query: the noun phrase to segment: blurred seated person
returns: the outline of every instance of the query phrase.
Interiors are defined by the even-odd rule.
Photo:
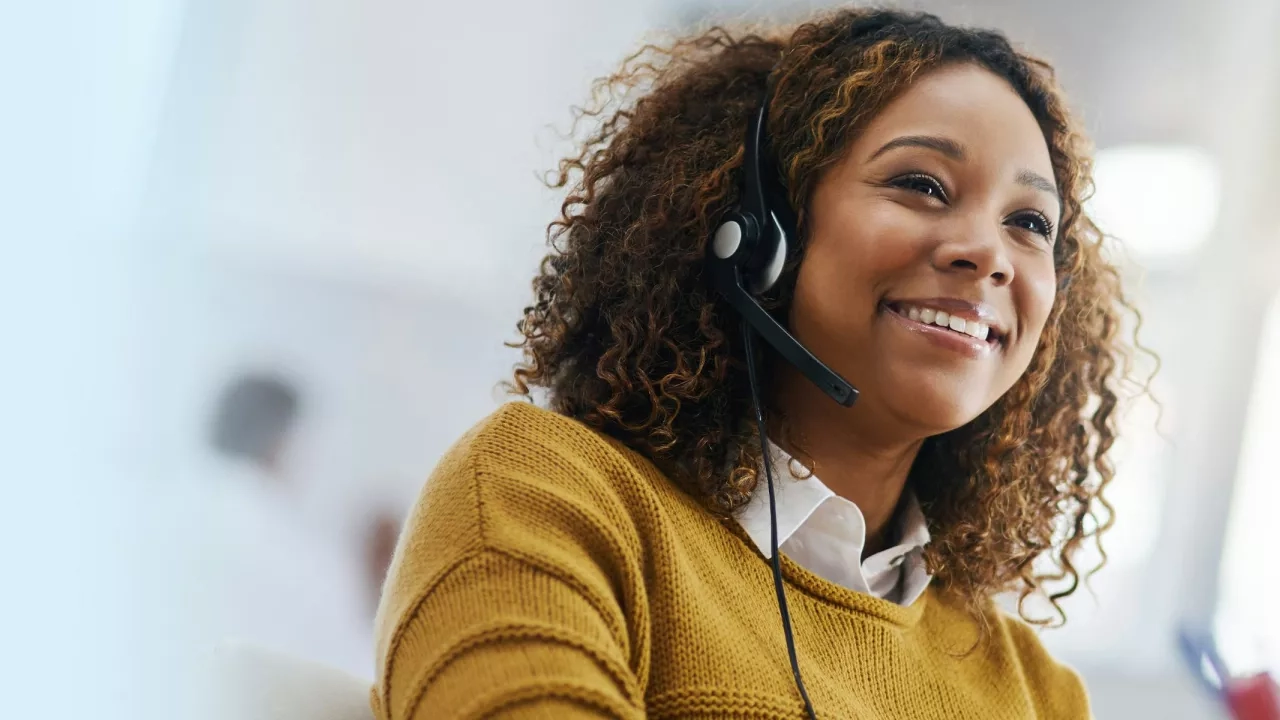
[[[186,587],[194,592],[189,601],[198,649],[210,649],[228,641],[245,641],[367,677],[372,674],[372,618],[361,555],[338,529],[309,522],[302,504],[304,484],[290,475],[286,462],[301,403],[296,389],[285,380],[265,375],[243,375],[229,383],[219,399],[211,427],[212,470],[195,489],[195,502],[191,503],[194,550],[188,569],[194,573]]]

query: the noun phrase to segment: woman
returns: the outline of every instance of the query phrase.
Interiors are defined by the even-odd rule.
[[[739,36],[717,29],[634,58],[605,85],[642,94],[609,117],[560,170],[558,187],[578,173],[521,324],[526,362],[514,375],[517,390],[544,389],[550,410],[510,403],[468,433],[437,467],[400,542],[380,614],[380,676],[372,697],[379,718],[652,718],[1084,718],[1089,712],[1080,678],[1048,657],[1030,626],[999,611],[990,598],[1001,591],[1070,595],[1081,573],[1070,558],[1110,517],[1100,492],[1109,479],[1116,385],[1127,350],[1115,337],[1126,302],[1080,202],[1090,182],[1088,159],[1046,64],[1015,52],[999,33],[953,28],[928,15],[846,9],[785,31]],[[750,230],[762,243],[789,234],[785,252],[721,272]],[[769,316],[781,322],[816,361],[766,327]],[[758,292],[747,301],[733,293],[740,279]]]

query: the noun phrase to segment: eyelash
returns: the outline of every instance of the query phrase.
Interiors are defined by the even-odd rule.
[[[891,184],[897,187],[948,202],[947,194],[940,181],[929,175],[922,173],[911,173],[892,180]],[[1054,225],[1048,218],[1038,211],[1026,211],[1015,215],[1013,219],[1030,219],[1037,227],[1019,227],[1048,239],[1053,237]],[[937,194],[931,195],[918,189],[921,185],[925,185]]]
[[[929,175],[922,173],[911,173],[895,179],[890,183],[895,186],[912,191],[919,192],[918,188],[920,184],[927,185],[937,193],[936,198],[945,202],[947,201],[947,194],[941,183],[935,178]],[[927,196],[927,193],[919,193]]]
[[[1032,228],[1023,228],[1042,236],[1047,239],[1052,238],[1054,230],[1054,224],[1042,214],[1036,211],[1027,211],[1016,216],[1014,218],[1029,219],[1040,227]]]

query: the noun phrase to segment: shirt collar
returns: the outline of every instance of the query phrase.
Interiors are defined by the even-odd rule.
[[[803,479],[797,478],[791,472],[792,456],[770,440],[769,455],[773,470],[779,548],[798,531],[823,502],[836,495],[815,474]],[[737,520],[766,559],[770,557],[770,521],[767,480],[761,477],[750,499],[740,512]],[[931,540],[926,519],[915,495],[908,488],[899,521],[897,547],[908,549],[922,548]],[[859,516],[854,520],[865,526],[865,521],[855,503],[848,503]]]

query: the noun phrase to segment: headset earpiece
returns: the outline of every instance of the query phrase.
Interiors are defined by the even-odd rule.
[[[772,242],[761,243],[758,249],[757,256],[762,262],[758,267],[754,267],[749,278],[749,289],[756,294],[762,294],[773,288],[781,276],[785,263],[788,245],[787,234],[784,230],[775,213],[769,212],[768,216],[773,232],[765,234],[774,236]]]
[[[759,239],[760,234],[758,224],[753,217],[738,211],[732,211],[724,219],[713,236],[712,249],[714,256],[719,260],[727,262],[739,267],[746,267]]]
[[[800,672],[779,559],[776,501],[773,474],[769,459],[761,387],[757,372],[756,349],[751,337],[756,334],[840,405],[849,406],[857,399],[857,390],[813,355],[758,301],[757,296],[771,289],[781,276],[787,253],[789,229],[794,231],[794,216],[787,207],[770,208],[770,203],[787,203],[772,164],[767,162],[767,138],[764,125],[767,115],[768,94],[748,123],[743,156],[742,186],[739,206],[726,214],[708,242],[707,269],[713,285],[740,315],[748,374],[767,482],[771,531],[771,567],[792,673],[809,719],[817,719]],[[788,221],[786,229],[778,217],[780,210]]]
[[[728,212],[717,227],[708,244],[707,257],[708,273],[712,283],[741,316],[770,346],[838,403],[847,406],[856,400],[857,390],[813,355],[764,309],[756,297],[773,288],[781,276],[787,255],[789,231],[794,231],[794,216],[789,207],[771,208],[771,203],[785,203],[786,195],[768,158],[768,143],[764,125],[767,114],[767,98],[749,120],[744,145],[741,194],[738,206]],[[789,222],[785,227],[779,215]]]
[[[717,259],[741,268],[751,292],[761,294],[771,289],[781,276],[787,254],[787,236],[780,223],[772,212],[768,213],[769,222],[762,233],[759,222],[751,215],[738,211],[733,211],[725,218],[717,229],[712,240],[712,252]]]

